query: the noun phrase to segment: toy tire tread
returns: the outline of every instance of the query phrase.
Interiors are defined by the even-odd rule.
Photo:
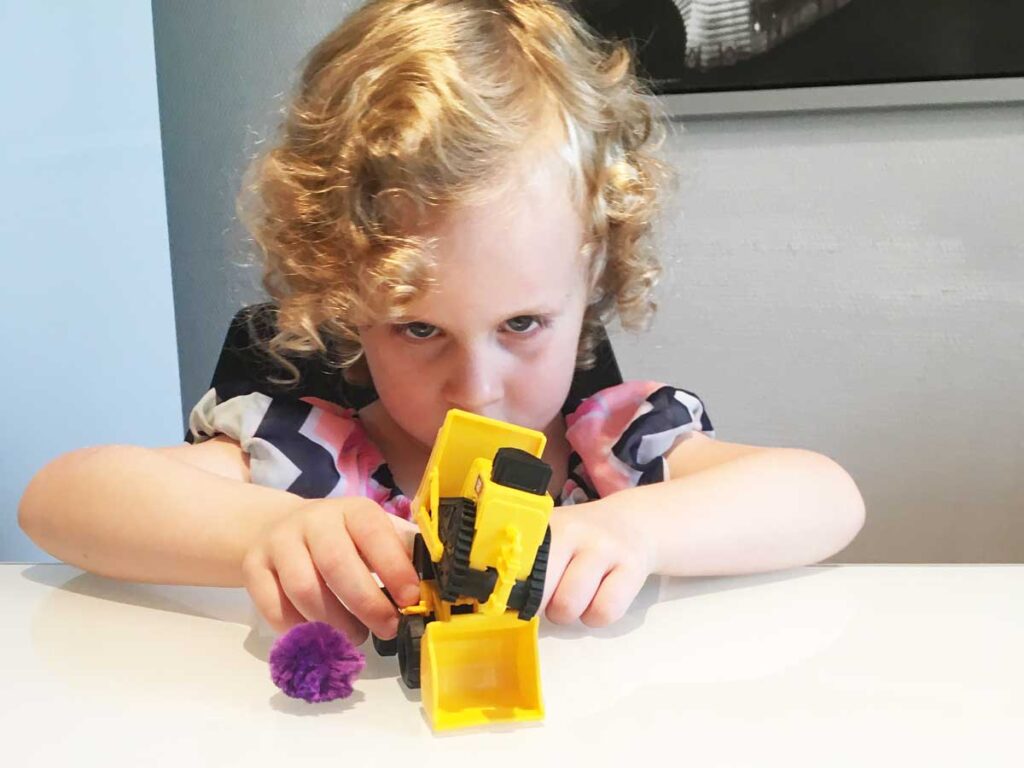
[[[462,498],[448,500],[446,507],[447,514],[444,527],[446,534],[445,549],[438,573],[438,585],[441,591],[441,599],[448,602],[453,602],[466,593],[470,578],[470,555],[475,534],[476,505],[470,500]]]
[[[518,617],[523,620],[533,619],[539,609],[543,594],[551,540],[551,529],[548,525],[543,540],[537,551],[532,569],[527,581],[527,595]]]

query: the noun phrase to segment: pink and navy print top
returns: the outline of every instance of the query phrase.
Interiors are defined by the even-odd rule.
[[[397,487],[382,454],[362,426],[357,411],[316,397],[282,397],[256,392],[220,400],[212,387],[193,408],[189,421],[190,438],[197,444],[222,433],[238,441],[250,460],[251,482],[284,490],[309,498],[357,496],[371,498],[392,514],[409,520],[411,500]],[[555,505],[575,504],[606,496],[623,489],[668,479],[667,452],[693,431],[715,436],[702,401],[692,392],[655,382],[629,381],[603,389],[584,399],[566,418],[566,436],[571,448],[567,478]]]

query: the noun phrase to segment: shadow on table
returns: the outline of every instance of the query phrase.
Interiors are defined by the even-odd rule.
[[[570,639],[584,634],[604,638],[618,637],[634,631],[644,624],[647,612],[654,604],[690,599],[701,595],[753,588],[769,584],[807,578],[823,574],[822,570],[816,569],[797,568],[787,570],[738,576],[704,577],[681,578],[677,577],[653,576],[648,578],[624,617],[610,626],[601,628],[587,628],[578,621],[568,625],[560,625],[544,620],[541,625],[540,636]]]
[[[40,565],[30,567],[22,572],[25,578],[35,583],[54,588],[64,594],[101,600],[113,605],[128,606],[246,626],[249,631],[242,644],[248,655],[266,664],[276,636],[260,618],[244,589],[143,584],[112,579],[64,567]],[[657,603],[685,600],[712,593],[755,588],[768,584],[812,577],[827,572],[821,568],[791,570],[741,576],[686,578],[652,577],[648,579],[624,617],[607,628],[588,628],[579,622],[569,625],[557,625],[542,618],[540,636],[569,639],[586,635],[601,638],[618,637],[632,632],[644,624],[647,611]],[[397,678],[398,666],[396,657],[380,657],[367,640],[359,647],[366,657],[366,665],[359,677],[363,679]],[[66,626],[69,633],[89,631],[89,626],[76,627],[73,619],[81,614],[78,608],[60,601],[51,601],[47,609],[68,613]],[[271,705],[283,711],[302,713],[306,702],[295,702],[283,696],[273,699]],[[419,691],[409,691],[400,686],[409,701],[419,701]],[[53,622],[62,623],[60,617],[52,616]]]
[[[28,567],[22,573],[25,578],[35,583],[58,590],[65,595],[73,595],[100,600],[112,605],[128,606],[245,626],[250,630],[241,645],[255,659],[267,664],[276,634],[260,617],[244,589],[150,584],[122,581],[84,572],[69,566],[37,565]],[[366,666],[360,674],[360,679],[398,678],[397,658],[379,656],[368,640],[358,647],[366,658]],[[69,634],[89,632],[90,626],[76,627],[75,620],[81,615],[77,607],[62,601],[49,600],[47,604],[47,611],[68,614],[66,623],[58,616],[51,616],[55,625],[65,625]],[[419,701],[419,691],[407,693],[407,698]],[[284,701],[277,704],[272,706],[284,712]],[[297,701],[295,706],[301,711],[305,702]]]
[[[365,694],[359,690],[355,690],[348,698],[325,702],[310,703],[300,699],[291,698],[281,692],[276,693],[268,700],[272,709],[283,714],[300,717],[314,717],[326,715],[335,715],[347,711],[364,702],[366,698]]]
[[[34,583],[59,589],[69,593],[160,611],[169,612],[239,624],[251,624],[254,613],[245,590],[238,588],[228,588],[149,584],[117,580],[81,571],[68,566],[36,565],[23,570],[22,575]]]
[[[365,703],[365,693],[357,689],[347,699],[313,704],[286,696],[271,684],[268,659],[276,635],[260,620],[245,590],[144,584],[120,581],[86,573],[68,566],[36,565],[20,571],[26,580],[47,588],[31,616],[32,645],[41,665],[64,685],[88,695],[97,690],[117,690],[126,702],[136,695],[150,696],[156,690],[161,698],[218,700],[240,707],[266,696],[267,706],[280,713],[302,717],[335,714]],[[392,678],[399,685],[397,659],[378,657],[369,642],[360,647],[368,662],[359,679]],[[411,701],[419,701],[419,691],[405,694]]]

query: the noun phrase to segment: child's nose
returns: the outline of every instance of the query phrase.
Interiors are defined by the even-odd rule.
[[[503,395],[502,381],[496,362],[488,359],[486,353],[479,351],[472,351],[461,354],[455,362],[444,391],[449,406],[481,415],[489,416],[494,415],[487,412],[489,408],[502,399]]]

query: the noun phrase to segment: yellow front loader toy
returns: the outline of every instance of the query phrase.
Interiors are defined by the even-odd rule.
[[[419,528],[414,547],[414,563],[420,579],[421,598],[419,604],[402,609],[397,637],[391,641],[372,640],[381,655],[398,655],[402,679],[409,688],[422,688],[422,702],[435,731],[492,723],[540,720],[543,716],[537,643],[538,611],[543,593],[550,538],[549,520],[554,501],[547,492],[552,470],[541,458],[546,440],[542,433],[452,408],[441,427],[418,490],[412,502],[413,517]]]

